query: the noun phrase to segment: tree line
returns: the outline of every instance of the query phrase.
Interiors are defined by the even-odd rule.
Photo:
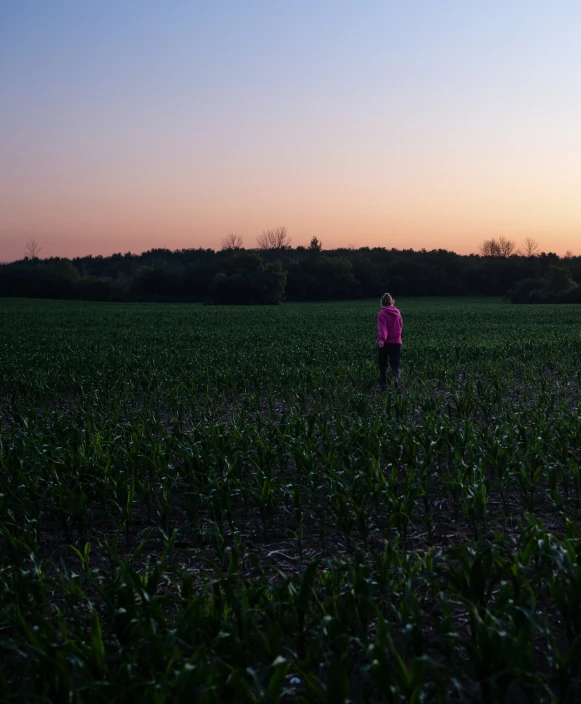
[[[443,249],[430,250],[392,249],[381,247],[342,248],[323,250],[321,242],[314,237],[309,246],[292,247],[285,227],[264,232],[257,249],[243,249],[242,239],[234,234],[226,236],[221,250],[205,249],[154,249],[138,254],[133,253],[67,258],[41,258],[35,242],[22,260],[0,265],[0,297],[33,297],[103,301],[195,301],[219,304],[271,304],[283,301],[312,301],[377,298],[386,290],[397,296],[504,296],[516,302],[581,301],[581,257],[569,256],[562,258],[553,253],[536,252],[532,241],[527,252],[507,246],[506,241],[489,240],[482,244],[480,254],[462,255]]]

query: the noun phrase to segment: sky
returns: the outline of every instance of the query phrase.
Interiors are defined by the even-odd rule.
[[[476,252],[484,238],[503,236],[521,243],[530,236],[546,251],[581,254],[581,3],[577,0],[489,0],[480,3],[457,0],[137,0],[0,0],[0,262],[22,258],[30,238],[42,247],[41,257],[139,252],[152,248],[220,247],[223,236],[237,232],[247,247],[255,247],[258,233],[285,225],[295,247],[318,237],[325,248],[373,246]]]

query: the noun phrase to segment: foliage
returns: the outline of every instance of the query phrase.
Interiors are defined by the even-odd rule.
[[[568,266],[573,280],[581,280],[581,256],[561,259],[554,254],[542,253],[536,256],[482,257],[477,255],[461,256],[445,250],[420,251],[373,248],[322,250],[320,241],[314,237],[309,247],[285,247],[255,250],[239,249],[236,235],[227,247],[217,252],[205,249],[185,249],[179,250],[155,249],[139,254],[115,254],[109,257],[81,257],[71,261],[62,259],[25,260],[0,266],[0,297],[82,298],[94,300],[102,291],[102,300],[159,301],[194,301],[207,302],[216,297],[214,281],[219,273],[228,276],[277,267],[288,276],[283,296],[286,301],[361,299],[376,299],[386,289],[398,296],[432,296],[503,295],[524,279],[542,279],[548,275],[551,266]],[[102,280],[109,280],[109,286],[103,285]]]
[[[222,272],[217,275],[212,282],[210,289],[210,301],[217,304],[280,304],[284,294],[286,281],[286,273],[282,272],[280,268],[275,265],[267,267],[263,267],[259,257],[255,256],[257,261],[252,261],[252,256],[245,255],[238,263],[248,268],[241,268],[235,267],[233,272],[229,275]]]
[[[507,299],[514,303],[520,303],[541,302],[544,297],[544,287],[542,279],[528,278],[517,283],[514,288],[509,290],[506,295]]]
[[[568,303],[581,302],[581,288],[572,280],[570,267],[552,264],[543,278],[535,279],[530,278],[519,282],[515,287],[507,292],[506,298],[515,303]]]
[[[137,270],[129,288],[129,297],[143,300],[160,299],[170,297],[174,294],[179,292],[179,280],[177,274],[172,270],[165,266],[159,266],[155,267],[147,266],[142,266]]]
[[[321,252],[322,250],[322,242],[315,236],[314,235],[311,239],[308,249],[312,252]]]
[[[86,301],[107,301],[118,300],[120,293],[119,286],[110,279],[97,277],[89,277],[82,278],[78,283],[78,294],[80,299]]]
[[[557,303],[581,303],[581,285],[578,285],[573,288],[560,292],[555,295],[554,302]]]
[[[357,281],[353,275],[351,262],[345,258],[333,258],[322,256],[316,250],[304,260],[290,266],[288,271],[287,292],[290,300],[318,300],[348,298],[357,298],[358,290]]]
[[[551,265],[543,279],[544,286],[547,291],[554,294],[568,291],[576,287],[576,285],[571,276],[571,271],[569,267],[565,266]]]
[[[379,393],[374,349],[376,304],[356,302],[255,308],[5,300],[0,309],[0,688],[3,701],[285,702],[578,701],[581,640],[581,349],[578,311],[570,306],[517,307],[491,300],[399,299],[406,331],[402,362],[404,395]]]

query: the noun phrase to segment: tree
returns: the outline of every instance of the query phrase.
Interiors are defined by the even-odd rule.
[[[536,255],[539,249],[538,242],[532,238],[527,237],[524,242],[522,249],[522,253],[524,256],[531,257]]]
[[[43,249],[38,244],[34,238],[32,238],[27,241],[25,249],[25,256],[30,259],[34,260],[38,259],[39,252]]]
[[[264,231],[257,237],[258,248],[264,250],[283,250],[290,249],[291,240],[288,234],[287,228],[282,226],[277,228]]]
[[[247,304],[279,304],[284,296],[287,275],[279,265],[272,265],[259,270],[251,271],[241,271],[231,275],[221,272],[215,276],[210,286],[209,295],[211,301],[215,304],[228,304],[232,305]]]
[[[66,259],[59,259],[51,263],[51,268],[58,278],[66,280],[73,284],[77,284],[81,278],[78,270],[70,260]]]
[[[228,233],[222,240],[222,250],[238,250],[242,249],[243,245],[243,241],[242,236],[235,233]]]
[[[483,241],[480,246],[480,251],[482,256],[489,257],[495,257],[499,256],[498,246],[496,241],[493,237],[492,239],[486,240]]]
[[[570,269],[566,266],[551,265],[542,280],[547,291],[555,293],[572,290],[576,285],[572,278]]]
[[[140,299],[143,297],[157,299],[179,295],[180,291],[180,283],[176,272],[167,266],[160,266],[152,267],[144,265],[140,267],[136,272],[130,285],[130,292],[133,297]]]
[[[256,251],[238,251],[231,255],[225,262],[226,270],[228,274],[244,271],[250,272],[264,269],[264,261]]]
[[[509,258],[514,252],[517,244],[513,241],[501,235],[498,239],[492,238],[483,242],[480,247],[481,255],[488,257],[498,257]]]
[[[294,300],[333,300],[349,298],[357,294],[359,283],[352,274],[352,263],[344,257],[329,257],[321,254],[320,256],[307,257],[302,261],[294,264],[290,267],[288,272],[287,289],[288,297]]]
[[[118,286],[110,279],[90,276],[82,279],[77,286],[80,300],[94,301],[106,301],[115,300],[119,294]]]
[[[313,236],[309,245],[308,250],[312,252],[321,252],[322,250],[322,242],[315,236]]]
[[[500,256],[506,258],[510,257],[515,251],[516,247],[516,243],[513,241],[508,239],[503,236],[500,236],[497,241],[500,252]]]

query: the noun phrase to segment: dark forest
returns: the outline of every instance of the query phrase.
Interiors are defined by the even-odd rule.
[[[313,301],[379,298],[386,290],[397,296],[503,296],[516,302],[581,302],[581,257],[561,258],[552,252],[532,255],[461,255],[442,249],[422,251],[373,248],[323,250],[315,237],[310,247],[259,249],[228,248],[217,251],[210,249],[153,249],[140,254],[128,253],[109,256],[86,256],[72,259],[27,257],[17,262],[0,265],[0,297],[31,297],[101,301],[163,301],[204,302],[218,304],[274,304],[283,301]]]

